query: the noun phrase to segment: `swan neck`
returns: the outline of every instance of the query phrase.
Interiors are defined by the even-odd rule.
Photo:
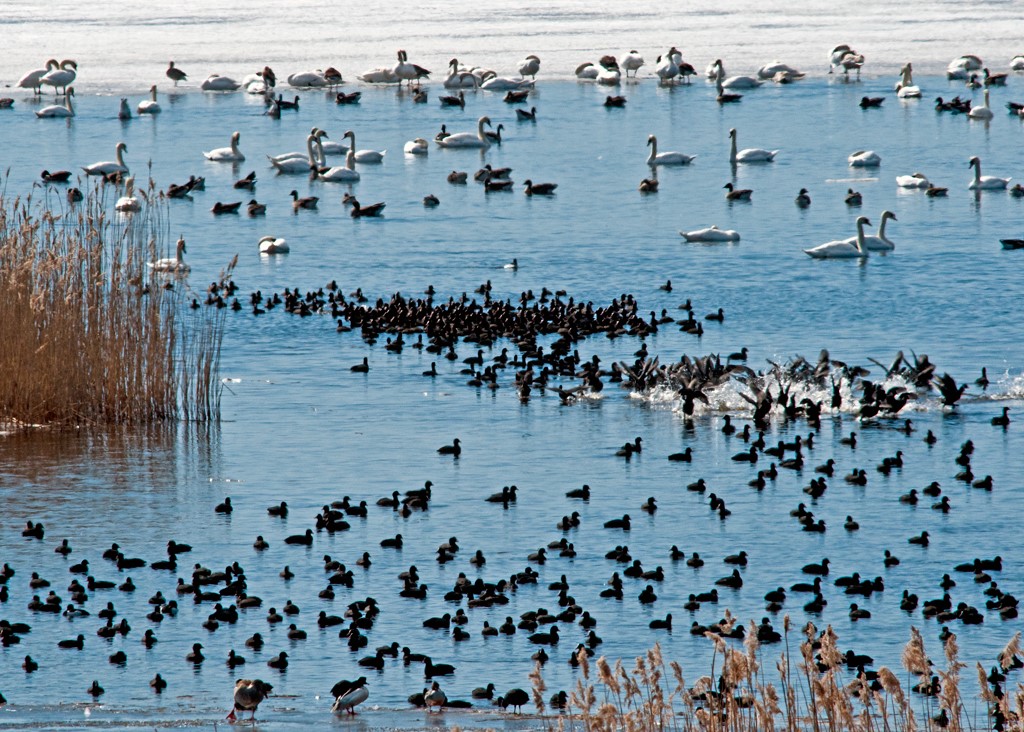
[[[731,137],[730,160],[731,162],[735,163],[737,159],[737,137],[734,133]]]
[[[308,159],[310,166],[318,166],[318,152],[322,159],[323,154],[321,141],[316,135],[310,134],[307,138],[307,149]]]
[[[886,226],[889,216],[883,214],[881,220],[877,235],[881,239],[885,240],[885,230]]]
[[[859,252],[864,252],[864,223],[862,219],[858,219],[857,224],[857,230],[856,245]]]
[[[125,167],[123,160],[123,148],[119,145],[116,149],[116,161],[121,167]]]
[[[232,135],[230,147],[231,147],[232,154],[237,155],[239,152],[236,135]]]

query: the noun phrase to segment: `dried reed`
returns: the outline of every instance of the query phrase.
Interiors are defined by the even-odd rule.
[[[170,240],[166,205],[158,202],[152,186],[138,193],[143,210],[132,214],[107,214],[112,207],[103,188],[93,188],[84,200],[72,207],[50,195],[40,204],[31,197],[12,200],[0,195],[0,427],[157,424],[178,420],[215,421],[219,415],[220,386],[218,372],[224,317],[214,309],[189,311],[186,287],[180,279],[163,280],[150,274],[146,263],[165,255]]]
[[[1024,684],[1007,694],[987,677],[981,664],[976,665],[980,695],[988,710],[986,724],[975,726],[964,713],[961,672],[966,666],[960,660],[955,634],[945,641],[946,670],[939,670],[938,714],[932,716],[927,696],[910,698],[892,670],[881,666],[875,678],[850,667],[849,658],[838,650],[838,639],[831,626],[819,633],[811,623],[804,628],[799,676],[794,677],[785,651],[776,664],[786,705],[780,706],[780,692],[760,675],[762,647],[757,640],[757,626],[751,623],[742,649],[732,647],[716,633],[707,633],[715,651],[712,672],[688,688],[678,662],[665,662],[658,644],[638,659],[630,672],[618,661],[613,667],[604,656],[596,660],[596,678],[592,679],[585,650],[578,651],[580,675],[564,716],[544,719],[547,731],[573,729],[578,721],[585,732],[680,730],[687,732],[772,732],[781,726],[788,730],[827,730],[831,732],[916,732],[918,726],[913,707],[923,707],[926,730],[957,730],[987,728],[1021,729],[1020,721],[1024,715]],[[914,627],[901,659],[908,671],[930,685],[930,665],[920,632]],[[1021,655],[1019,635],[1014,637],[998,660],[1003,671]],[[530,675],[538,698],[544,687],[539,665]],[[789,618],[783,626],[788,649]],[[721,657],[720,672],[713,669]]]

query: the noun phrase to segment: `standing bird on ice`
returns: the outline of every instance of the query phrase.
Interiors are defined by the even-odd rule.
[[[253,720],[256,710],[263,699],[267,698],[272,690],[272,685],[261,680],[239,679],[235,685],[234,698],[232,710],[226,718],[231,721],[236,721],[235,710],[242,711],[251,710]]]

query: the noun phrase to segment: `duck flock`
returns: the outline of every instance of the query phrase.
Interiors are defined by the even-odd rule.
[[[953,556],[926,595],[888,578],[930,546],[929,519],[956,512],[967,495],[997,493],[1006,487],[976,460],[971,438],[952,446],[907,418],[921,404],[955,415],[966,397],[985,394],[990,384],[985,369],[974,383],[960,383],[924,355],[898,353],[890,363],[848,364],[822,352],[757,369],[747,364],[749,351],[665,359],[648,351],[646,338],[669,328],[687,335],[697,347],[706,327],[728,328],[730,313],[684,301],[674,311],[646,309],[629,293],[599,305],[558,289],[522,292],[518,300],[493,298],[490,280],[460,297],[440,297],[433,287],[416,296],[398,293],[372,300],[359,289],[347,293],[334,281],[274,292],[243,291],[232,281],[213,282],[191,306],[225,308],[253,317],[330,318],[340,338],[360,338],[382,356],[347,365],[353,379],[373,379],[378,365],[410,348],[436,359],[421,376],[515,397],[521,404],[548,397],[570,407],[598,400],[615,388],[639,397],[672,396],[688,435],[716,430],[716,444],[653,455],[641,435],[631,436],[607,456],[619,462],[663,460],[682,470],[674,496],[646,496],[620,517],[598,519],[593,507],[610,497],[600,478],[561,489],[562,516],[547,517],[550,540],[538,547],[513,547],[515,569],[491,571],[487,555],[510,547],[466,546],[456,532],[428,553],[410,553],[425,525],[458,526],[459,517],[441,480],[398,486],[386,495],[351,493],[311,511],[296,511],[291,498],[260,507],[266,530],[231,555],[190,562],[203,549],[201,532],[185,537],[172,525],[162,555],[138,556],[138,546],[79,547],[71,530],[27,518],[20,535],[40,563],[4,564],[0,572],[0,641],[6,678],[17,651],[23,673],[59,676],[62,656],[101,647],[111,664],[149,669],[127,683],[148,684],[154,694],[174,693],[160,670],[143,660],[168,625],[195,623],[178,662],[199,669],[220,665],[231,718],[256,711],[297,656],[322,653],[315,646],[341,643],[348,653],[333,664],[332,712],[352,713],[372,695],[373,679],[413,666],[423,673],[408,702],[428,710],[487,706],[518,713],[532,698],[520,687],[501,692],[487,679],[462,677],[455,663],[417,648],[414,641],[499,644],[524,636],[528,644],[500,651],[508,662],[577,664],[600,647],[607,606],[657,609],[646,644],[674,631],[740,640],[753,631],[765,646],[781,642],[780,612],[820,623],[871,623],[869,604],[895,603],[910,623],[938,622],[944,639],[962,626],[1003,623],[1011,636],[1018,611],[1012,565],[1001,556]],[[792,574],[774,573],[772,587],[750,587],[748,566],[769,572],[773,558],[740,547],[721,557],[702,552],[697,531],[675,544],[629,550],[651,521],[664,521],[677,503],[706,504],[708,526],[729,527],[739,494],[770,492],[795,533],[818,534],[871,530],[851,514],[837,515],[829,505],[833,494],[887,486],[891,476],[912,480],[916,487],[877,495],[908,527],[872,562],[854,564],[840,556],[814,558]],[[354,184],[386,151],[357,148],[353,129],[333,140],[328,130],[312,127],[303,150],[266,157],[266,173]],[[450,61],[438,104],[464,109],[478,90],[502,93],[523,124],[543,124],[543,107],[532,106],[541,59],[531,54],[508,76]],[[281,87],[327,91],[339,105],[361,104],[361,93],[339,91],[343,77],[335,68],[292,74],[282,81],[267,67],[240,81],[213,74],[199,86],[205,92],[261,94],[269,117],[300,111],[300,98],[286,99]],[[579,80],[615,88],[651,68],[656,84],[688,84],[697,71],[672,47],[651,65],[636,51],[583,63],[574,72]],[[736,104],[763,83],[799,83],[803,72],[775,61],[751,76],[728,76],[720,59],[705,70],[720,105]],[[992,118],[988,89],[1008,82],[972,55],[953,60],[948,78],[985,89],[983,106],[938,99],[935,110],[985,122]],[[17,83],[36,94],[47,87],[64,94],[64,103],[37,109],[39,118],[72,118],[77,63],[52,60]],[[884,229],[896,214],[885,210],[874,235],[864,233],[871,219],[858,216],[855,236],[805,250],[814,258],[859,258],[896,248]],[[113,160],[82,166],[83,172],[122,187],[114,207],[128,217],[145,205],[119,142]],[[399,50],[396,63],[360,74],[360,83],[405,85],[415,102],[429,102],[428,71]],[[259,171],[251,172],[213,203],[211,214],[263,216],[269,204],[254,197]],[[484,115],[472,131],[434,134],[433,147],[488,150],[501,144],[502,127]],[[346,552],[344,561],[320,549],[358,524],[382,526],[405,521],[409,528]],[[528,512],[532,494],[552,488],[508,485],[475,497],[483,511]],[[246,567],[267,550],[288,552],[271,596],[252,595]],[[638,183],[641,195],[657,194],[659,167],[690,165],[696,155],[660,149],[653,133],[647,140],[650,175]],[[438,440],[435,458],[445,461],[487,459],[479,438],[453,433]],[[487,164],[475,172],[452,170],[450,185],[480,183],[488,194],[512,188],[511,171]],[[574,559],[596,545],[603,546],[608,578],[598,589],[573,577]],[[609,363],[580,351],[599,337],[642,341],[632,358]],[[764,618],[750,630],[724,612],[727,602],[753,592],[763,596]],[[408,565],[392,582],[387,596],[360,593],[384,555]],[[149,263],[170,285],[190,275],[184,234],[171,257]],[[771,165],[785,151],[740,147],[731,129],[729,161],[732,165]],[[289,588],[298,564],[324,572],[318,595],[293,598]],[[858,76],[866,59],[846,45],[829,53],[829,73]],[[969,157],[970,189],[1024,191],[1004,178],[982,175],[980,158]],[[202,175],[158,188],[166,199],[194,199],[206,190]],[[244,142],[235,131],[227,146],[202,152],[210,162],[245,163]],[[896,185],[940,198],[950,192],[917,172],[897,177]],[[688,242],[736,242],[741,233],[713,226],[681,233]],[[360,203],[350,191],[341,199],[353,218],[381,217],[386,202]],[[850,673],[876,681],[873,658],[850,649],[845,656]],[[870,465],[860,455],[880,434],[902,446]],[[42,644],[32,626],[66,618],[66,638]],[[1014,430],[1010,407],[998,407],[983,427],[1006,435]],[[411,627],[400,639],[379,636],[374,625],[389,614]],[[723,485],[714,474],[718,460],[749,474],[742,485]],[[999,694],[1020,660],[994,666],[986,681]],[[105,690],[97,680],[66,690],[67,698],[101,700]],[[122,615],[119,598],[147,592],[147,614]],[[898,99],[921,95],[907,63],[893,92]],[[320,204],[295,186],[287,204],[297,217]],[[918,460],[941,453],[941,474],[907,476]],[[224,496],[210,520],[229,520],[246,496]],[[289,253],[286,239],[270,235],[257,241],[261,255]],[[880,154],[866,149],[849,155],[850,168],[877,168]],[[526,196],[557,196],[557,182],[523,182]],[[221,652],[223,626],[244,628],[247,640]],[[72,170],[42,171],[46,186],[71,186]],[[854,427],[830,445],[820,434],[833,421]],[[432,142],[419,136],[405,144],[406,155],[428,155]],[[156,85],[134,115],[161,113]],[[922,697],[937,697],[942,687],[937,676],[913,689]],[[171,61],[165,75],[175,86],[190,81],[184,68]],[[718,405],[726,392],[744,405],[718,418]],[[749,201],[754,192],[726,183],[728,201]],[[567,708],[567,693],[559,690],[548,701],[555,711]],[[780,427],[798,435],[772,443],[767,434]],[[447,611],[430,615],[421,609],[441,597]],[[813,207],[811,193],[802,188],[793,205]],[[885,97],[863,97],[865,111],[883,105]],[[862,197],[850,187],[844,204],[856,209]],[[604,106],[624,107],[626,98],[607,94]],[[132,118],[133,108],[122,98],[117,116]],[[1011,60],[1010,71],[1024,71],[1024,54]],[[458,567],[455,580],[431,568]],[[1004,248],[1024,247],[1024,240],[1005,239]],[[1010,103],[1009,112],[1024,117],[1024,106]],[[344,165],[328,166],[328,156],[344,157]],[[430,193],[423,206],[445,205]],[[67,188],[72,206],[83,194]]]

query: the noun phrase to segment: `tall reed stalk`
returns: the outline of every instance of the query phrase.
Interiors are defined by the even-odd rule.
[[[215,309],[190,311],[185,279],[152,274],[146,264],[163,256],[172,248],[167,208],[151,187],[138,193],[143,210],[132,214],[114,214],[105,186],[92,189],[81,202],[72,206],[49,190],[41,203],[31,196],[13,200],[0,192],[0,426],[8,429],[27,426],[142,425],[180,420],[215,421],[219,416],[220,384],[218,374],[224,315]]]
[[[977,665],[979,695],[987,709],[986,720],[970,720],[964,712],[961,671],[967,666],[959,660],[955,634],[945,641],[946,669],[935,669],[941,688],[932,696],[908,695],[894,672],[883,666],[876,675],[867,675],[849,667],[847,656],[839,651],[837,636],[830,626],[820,633],[811,623],[804,628],[799,671],[790,667],[788,645],[776,665],[783,694],[762,674],[761,645],[757,639],[757,625],[751,622],[742,649],[729,645],[719,634],[705,634],[714,645],[715,669],[688,688],[677,662],[665,663],[658,645],[637,659],[631,671],[602,657],[592,662],[581,649],[577,657],[581,674],[569,696],[565,715],[541,718],[545,730],[579,730],[587,732],[678,730],[685,732],[773,732],[777,729],[840,732],[913,732],[917,730],[1020,729],[1024,713],[1024,684],[1011,693],[987,676],[981,664]],[[902,657],[904,667],[920,681],[930,680],[930,665],[919,630],[913,627]],[[997,659],[999,668],[1005,671],[1020,663],[1023,652],[1018,632]],[[543,713],[544,683],[539,665],[530,676],[539,715]],[[925,711],[920,727],[913,708]],[[725,633],[731,630],[735,621],[727,616]],[[788,616],[783,628],[788,636],[790,625]],[[596,676],[591,675],[591,662],[596,668]]]

